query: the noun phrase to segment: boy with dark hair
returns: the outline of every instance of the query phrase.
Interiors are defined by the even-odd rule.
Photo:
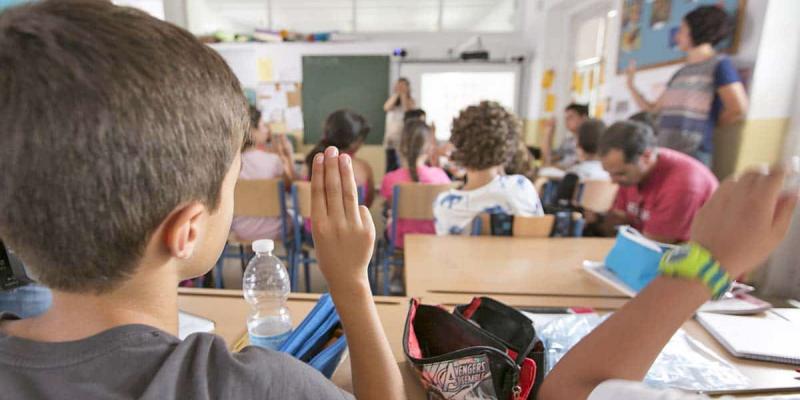
[[[602,135],[599,144],[599,154],[603,167],[610,174],[612,181],[621,186],[612,209],[602,221],[602,231],[609,236],[615,235],[617,225],[631,225],[651,239],[665,243],[687,242],[694,216],[717,188],[718,182],[715,176],[699,162],[686,155],[670,149],[656,147],[652,130],[644,124],[631,121],[621,121],[610,126]],[[595,222],[593,216],[587,216],[587,223]]]
[[[469,233],[468,227],[476,216],[485,212],[491,214],[501,213],[515,215],[533,216],[542,215],[543,211],[537,192],[529,179],[522,175],[503,175],[503,168],[512,157],[518,146],[521,125],[516,116],[495,102],[484,101],[476,105],[466,108],[454,119],[450,141],[456,147],[451,159],[466,170],[466,184],[459,189],[452,189],[439,195],[434,204],[434,210],[436,233],[440,235]]]
[[[568,173],[574,173],[583,181],[594,181],[598,180],[605,181],[611,180],[608,172],[604,170],[598,156],[598,146],[600,138],[606,127],[603,121],[596,119],[589,119],[580,126],[577,133],[578,143],[578,153],[579,163],[567,170]]]
[[[579,161],[577,155],[577,133],[578,129],[589,117],[589,109],[588,105],[575,103],[571,103],[565,108],[564,115],[565,126],[568,132],[558,148],[552,150],[552,143],[556,126],[555,119],[551,120],[546,127],[542,150],[543,164],[546,166],[554,166],[562,169],[566,169],[574,165]]]
[[[349,397],[313,369],[283,354],[252,347],[232,355],[218,336],[197,333],[182,341],[177,338],[177,282],[204,274],[219,256],[231,225],[234,187],[240,166],[242,140],[249,126],[246,100],[234,74],[217,53],[183,30],[135,10],[100,1],[45,1],[6,10],[0,16],[0,132],[0,236],[9,243],[37,279],[53,291],[53,307],[40,317],[21,320],[0,311],[0,385],[8,398],[94,398],[99,397],[161,399],[182,396],[190,398],[342,398]],[[350,158],[330,149],[315,159],[313,189],[314,236],[320,262],[347,333],[356,395],[365,398],[404,398],[400,374],[379,323],[366,276],[375,231],[364,208],[358,208]]]

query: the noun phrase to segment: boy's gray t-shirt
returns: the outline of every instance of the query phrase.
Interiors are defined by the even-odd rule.
[[[250,346],[238,353],[229,352],[224,341],[216,335],[202,333],[190,335],[183,341],[158,329],[143,325],[127,325],[108,330],[99,334],[79,341],[56,343],[37,342],[0,334],[0,397],[12,399],[32,398],[41,399],[283,399],[352,399],[351,395],[341,390],[317,371],[288,355]],[[0,313],[0,320],[17,319],[12,315]]]

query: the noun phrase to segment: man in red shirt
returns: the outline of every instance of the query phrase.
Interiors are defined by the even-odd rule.
[[[718,186],[718,180],[704,165],[692,158],[676,151],[655,146],[655,137],[650,127],[634,121],[622,121],[611,125],[600,139],[599,148],[602,163],[614,182],[621,186],[611,211],[604,217],[599,218],[602,226],[601,231],[610,236],[615,234],[615,226],[630,225],[642,232],[648,238],[665,243],[675,243],[688,241],[691,224],[696,213],[711,196]]]

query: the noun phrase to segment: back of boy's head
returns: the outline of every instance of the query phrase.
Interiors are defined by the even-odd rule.
[[[405,159],[409,169],[409,174],[414,182],[419,182],[419,178],[416,167],[417,161],[421,155],[425,154],[427,148],[430,143],[430,136],[431,132],[430,128],[423,120],[413,119],[405,122],[400,142],[399,151]]]
[[[484,170],[491,167],[504,165],[512,156],[516,149],[518,137],[521,133],[521,123],[515,115],[495,102],[483,101],[477,105],[470,106],[460,112],[459,116],[453,120],[450,142],[456,147],[451,158],[460,165],[468,169],[477,170]]]
[[[235,157],[249,123],[246,101],[236,78],[220,56],[185,31],[133,9],[113,6],[109,1],[45,1],[6,10],[0,16],[0,166],[0,237],[9,242],[41,283],[60,291],[104,293],[117,287],[133,273],[153,232],[178,205],[198,200],[210,210],[218,208],[222,180]]]
[[[656,118],[655,114],[645,111],[640,111],[628,117],[628,120],[642,123],[650,127],[656,137],[658,134],[657,127]]]
[[[650,127],[642,123],[634,121],[620,121],[610,125],[601,136],[598,146],[599,155],[602,157],[606,156],[611,150],[618,150],[622,152],[626,163],[635,163],[644,154],[646,150],[655,148],[655,137]]]
[[[580,116],[584,117],[588,117],[589,113],[589,106],[585,104],[573,103],[571,103],[565,107],[565,111],[572,111],[579,115]]]
[[[592,155],[596,154],[598,150],[598,143],[602,134],[605,131],[606,127],[605,123],[601,120],[597,119],[589,119],[581,124],[578,130],[578,145],[585,154]]]
[[[348,151],[353,145],[363,142],[370,131],[370,127],[366,119],[361,115],[351,110],[343,109],[332,113],[327,117],[323,127],[322,139],[305,158],[310,171],[311,164],[315,155],[330,146],[336,147],[342,152]]]

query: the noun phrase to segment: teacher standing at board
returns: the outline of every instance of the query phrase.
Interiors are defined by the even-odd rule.
[[[396,149],[399,144],[404,124],[404,116],[405,112],[416,108],[415,100],[411,97],[409,81],[405,78],[400,77],[394,85],[392,95],[388,98],[383,107],[386,114],[384,145],[386,153],[386,173],[399,168],[399,160]]]
[[[687,53],[686,64],[677,71],[670,80],[664,93],[654,102],[648,101],[636,88],[634,83],[636,64],[632,61],[627,70],[627,85],[637,105],[645,111],[657,114],[657,137],[659,146],[675,149],[692,156],[708,166],[712,166],[713,144],[713,132],[716,125],[724,126],[735,123],[743,119],[748,106],[748,98],[737,72],[728,57],[717,53],[714,47],[729,34],[729,17],[722,8],[715,6],[701,6],[685,15],[675,38],[679,48]]]

